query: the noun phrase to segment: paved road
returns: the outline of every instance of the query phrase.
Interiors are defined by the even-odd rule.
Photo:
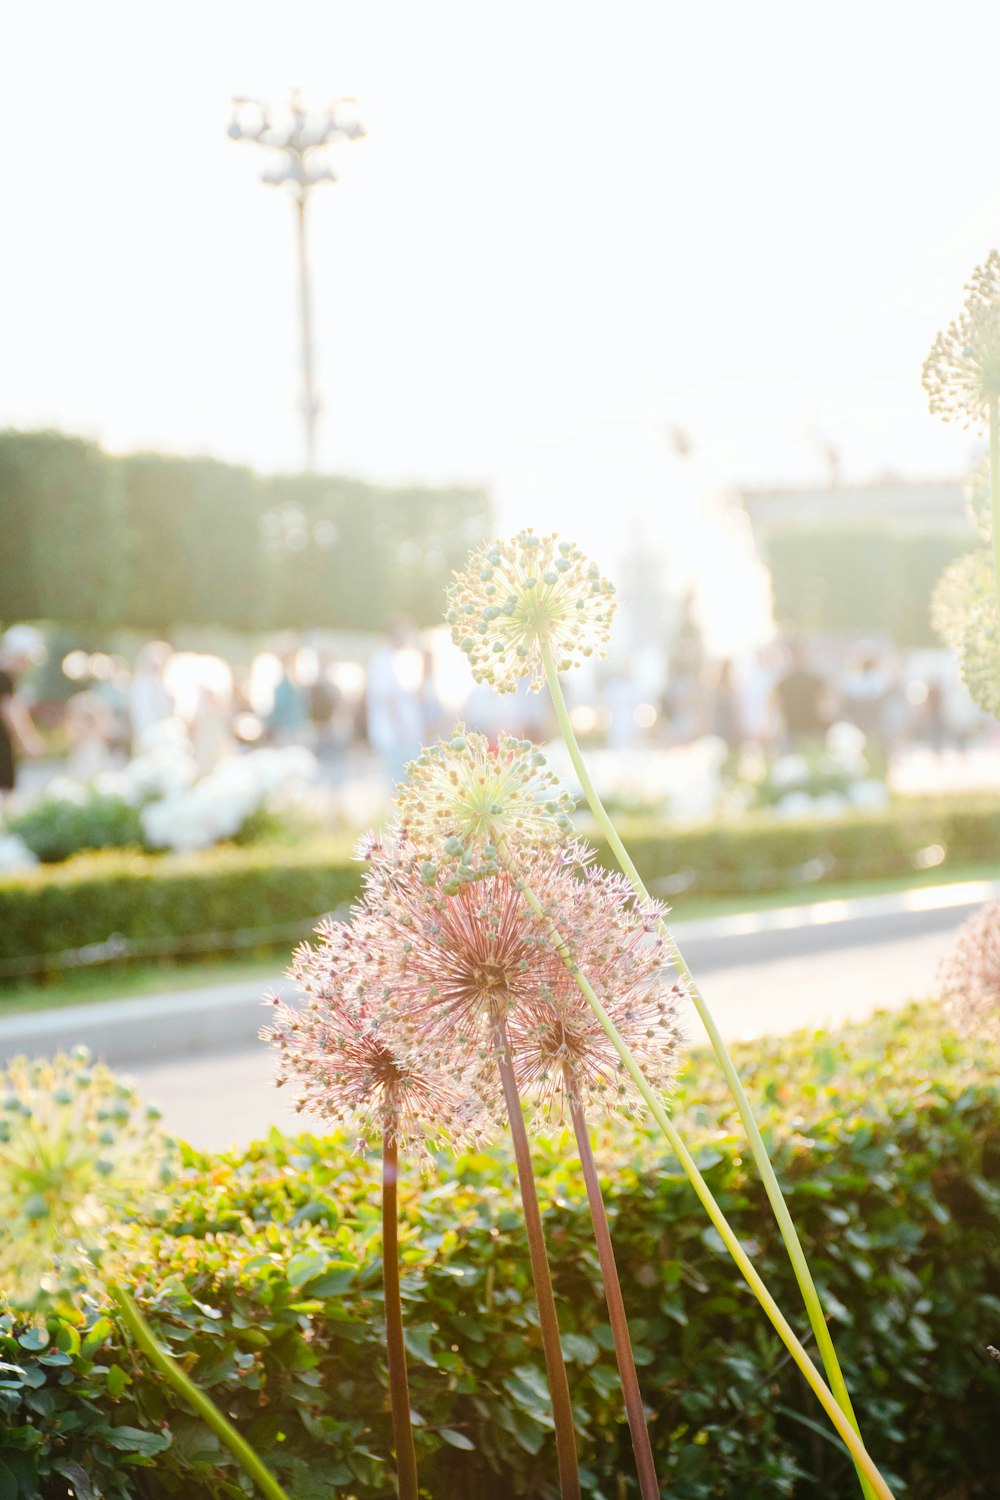
[[[1000,894],[1000,883],[975,882],[847,902],[831,902],[677,925],[676,937],[726,1037],[733,1039],[834,1025],[932,994],[937,966],[961,921],[985,899]],[[270,1050],[255,1037],[268,1012],[261,1004],[266,982],[242,982],[201,990],[85,1006],[0,1020],[0,1061],[19,1052],[49,1054],[83,1040],[115,1066],[136,1075],[147,1097],[161,1104],[170,1130],[210,1149],[245,1142],[276,1125],[288,1129],[296,1123],[283,1094],[272,1088]],[[700,1022],[692,1011],[688,1032],[693,1043],[702,1040]]]

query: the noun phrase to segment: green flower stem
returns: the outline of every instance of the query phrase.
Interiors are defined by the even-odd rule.
[[[708,1035],[739,1112],[755,1162],[769,1200],[797,1280],[830,1385],[839,1406],[859,1436],[860,1431],[819,1297],[800,1241],[739,1074],[707,1003],[665,923],[661,923],[661,930],[674,951],[677,969],[686,982],[693,1002]],[[542,652],[547,681],[560,728],[577,775],[595,819],[636,893],[646,901],[651,897],[602,802],[587,770],[574,732],[554,660],[547,646],[543,646]],[[862,1486],[867,1500],[873,1500],[863,1476]]]
[[[574,1091],[570,1076],[570,1109],[593,1225],[608,1313],[638,1476],[641,1500],[660,1500],[660,1488],[657,1480],[643,1402],[641,1395],[608,1220],[584,1110]]]
[[[207,1395],[192,1381],[176,1361],[164,1349],[128,1291],[119,1284],[112,1284],[110,1290],[125,1325],[138,1348],[229,1449],[247,1474],[254,1480],[261,1492],[271,1500],[289,1500],[288,1496],[252,1448],[233,1427]]]
[[[782,1313],[727,1220],[664,1108],[662,1098],[655,1093],[589,982],[577,966],[567,945],[531,889],[520,878],[518,884],[533,912],[545,924],[554,947],[594,1012],[658,1125],[671,1146],[710,1219],[740,1271],[851,1454],[857,1468],[869,1483],[879,1500],[895,1500],[856,1430],[843,1411]]]
[[[399,1500],[418,1500],[419,1487],[411,1420],[400,1288],[398,1233],[398,1146],[395,1140],[384,1136],[382,1148],[382,1255],[387,1357],[393,1434],[395,1449]]]
[[[511,1129],[546,1367],[552,1403],[561,1500],[581,1500],[574,1422],[541,1217],[532,1168],[528,1138],[514,1071],[506,1022],[499,1011],[493,1018],[493,1043]]]
[[[989,401],[989,464],[992,542],[994,563],[995,586],[998,609],[1000,611],[1000,414],[998,401],[995,397]]]

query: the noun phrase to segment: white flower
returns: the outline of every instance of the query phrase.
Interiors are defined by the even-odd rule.
[[[38,863],[37,856],[17,835],[0,835],[0,874],[15,873],[31,867]]]

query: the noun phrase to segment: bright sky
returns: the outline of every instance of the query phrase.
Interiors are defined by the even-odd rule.
[[[55,426],[100,437],[109,447],[206,452],[266,468],[295,467],[301,454],[292,207],[257,181],[264,153],[225,137],[232,93],[284,100],[294,84],[314,103],[356,94],[368,139],[334,148],[342,182],[315,194],[312,225],[319,377],[325,404],[321,466],[377,478],[488,481],[504,522],[573,531],[588,548],[617,555],[623,530],[641,519],[666,552],[703,547],[715,522],[704,496],[722,483],[811,480],[825,474],[819,438],[838,447],[847,475],[957,473],[967,465],[970,437],[929,417],[918,377],[934,331],[958,311],[967,274],[1000,238],[1000,184],[992,166],[1000,10],[985,1],[918,8],[902,0],[818,6],[795,3],[523,3],[204,3],[53,0],[8,13],[0,71],[5,123],[0,425]],[[678,425],[690,434],[697,462],[680,469],[667,436]]]

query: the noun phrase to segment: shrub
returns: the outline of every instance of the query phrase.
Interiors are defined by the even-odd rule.
[[[19,837],[43,863],[60,863],[83,849],[118,848],[142,845],[143,832],[138,808],[118,796],[90,792],[82,798],[44,797],[27,810],[8,820],[8,831]]]
[[[938,1029],[938,1016],[913,1010],[844,1031],[740,1048],[737,1055],[833,1319],[848,1381],[873,1452],[906,1500],[993,1495],[1000,1374],[983,1350],[1000,1335],[1000,1092],[997,1051],[969,1055]],[[276,1468],[296,1500],[372,1500],[392,1494],[385,1373],[381,1343],[376,1172],[344,1139],[272,1135],[243,1154],[218,1158],[188,1152],[169,1233],[151,1228],[140,1299],[163,1337]],[[856,1500],[855,1473],[703,1217],[677,1165],[641,1130],[601,1130],[597,1141],[661,1476],[676,1500],[763,1500],[780,1494]],[[432,1500],[551,1497],[553,1469],[542,1360],[510,1161],[502,1147],[442,1165],[441,1180],[404,1188],[404,1294],[422,1480]],[[0,1360],[0,1493],[23,1497],[101,1494],[119,1500],[214,1500],[243,1494],[227,1455],[121,1341],[98,1304],[81,1316],[52,1317],[45,1332],[4,1321]],[[535,1147],[578,1426],[587,1500],[616,1500],[636,1494],[586,1207],[568,1135]],[[719,1199],[785,1307],[798,1307],[793,1279],[763,1195],[745,1161],[715,1066],[697,1056],[675,1108]]]
[[[77,857],[56,868],[37,869],[0,879],[0,976],[44,967],[45,956],[106,942],[113,933],[125,938],[124,953],[199,953],[212,948],[266,947],[277,942],[287,950],[289,925],[307,928],[320,915],[356,898],[362,874],[343,840],[319,839],[297,847],[216,848],[188,857],[111,853]],[[752,894],[836,879],[862,879],[910,873],[930,856],[945,871],[951,864],[976,864],[994,868],[1000,840],[1000,800],[979,796],[947,805],[932,801],[902,801],[879,811],[854,813],[835,821],[816,819],[776,823],[764,817],[681,828],[640,821],[622,824],[623,835],[654,894],[663,896]],[[609,849],[597,840],[598,855],[607,866],[615,863]]]

